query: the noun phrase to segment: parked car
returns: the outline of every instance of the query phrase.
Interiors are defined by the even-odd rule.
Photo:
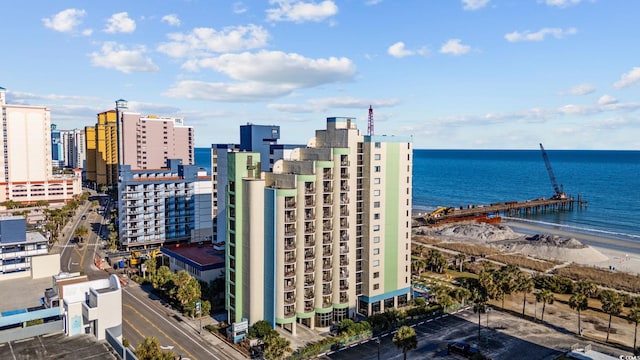
[[[84,215],[80,218],[83,220],[86,220],[86,215]]]
[[[477,348],[473,347],[468,343],[461,341],[457,342],[450,342],[447,347],[448,353],[454,353],[462,355],[466,357],[470,357],[480,352]]]

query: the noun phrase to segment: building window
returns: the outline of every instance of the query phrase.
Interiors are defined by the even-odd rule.
[[[380,196],[380,190],[374,190],[374,196]]]
[[[380,242],[380,238],[379,236],[375,236],[373,239],[374,244],[375,243],[379,243]]]
[[[381,160],[381,155],[379,154],[375,154],[374,157],[375,160]]]
[[[381,179],[379,178],[374,178],[374,184],[379,184],[381,183]]]
[[[374,202],[374,208],[380,208],[380,203],[381,202],[378,201]]]
[[[380,249],[378,248],[374,248],[373,251],[373,255],[379,255],[380,251]]]
[[[374,216],[374,220],[379,220],[380,218],[380,213],[375,213]]]
[[[373,278],[379,278],[379,272],[374,272],[373,274]]]
[[[381,172],[381,166],[375,166],[374,169],[375,172]]]
[[[373,290],[378,290],[379,288],[379,284],[374,284],[373,286]]]
[[[375,142],[374,146],[376,147],[374,148],[381,148],[381,143],[379,142]]]
[[[378,267],[380,263],[380,262],[379,260],[375,260],[372,262],[373,266],[374,267]]]
[[[378,231],[380,230],[380,226],[378,225],[374,225],[373,227],[373,231]]]

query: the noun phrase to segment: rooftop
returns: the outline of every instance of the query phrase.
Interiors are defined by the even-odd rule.
[[[63,332],[54,333],[0,344],[0,358],[5,359],[79,359],[106,360],[112,360],[119,359],[115,352],[107,342],[101,341],[90,335],[81,335],[70,337],[65,336]]]
[[[0,281],[0,288],[11,292],[11,296],[3,296],[0,302],[0,312],[36,307],[41,305],[40,299],[44,296],[45,290],[52,287],[52,281],[51,277],[39,279],[32,279],[29,277],[20,278]],[[0,349],[0,355],[2,352]]]
[[[200,270],[209,270],[224,267],[224,256],[221,252],[214,250],[211,243],[195,244],[184,244],[170,245],[162,248],[162,253],[180,260],[195,266]]]

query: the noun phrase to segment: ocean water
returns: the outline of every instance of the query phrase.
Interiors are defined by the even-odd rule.
[[[496,202],[519,201],[552,196],[554,191],[540,150],[414,150],[413,205],[415,209],[429,211],[441,206],[456,207],[471,205],[485,205]],[[588,202],[588,206],[581,209],[577,207],[570,211],[531,215],[526,219],[541,225],[564,228],[568,230],[612,237],[630,241],[640,242],[640,151],[602,151],[546,150],[557,182],[567,194],[575,198],[580,195]],[[210,148],[195,148],[196,164],[210,171]]]

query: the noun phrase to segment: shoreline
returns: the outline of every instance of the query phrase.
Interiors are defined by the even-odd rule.
[[[636,243],[615,238],[598,235],[589,234],[557,228],[548,227],[524,221],[511,219],[503,219],[501,224],[509,227],[515,232],[529,235],[534,234],[545,234],[556,235],[568,238],[574,238],[584,244],[600,252],[608,258],[606,261],[596,262],[583,261],[579,264],[590,265],[602,268],[608,268],[631,273],[640,274],[640,243]]]

